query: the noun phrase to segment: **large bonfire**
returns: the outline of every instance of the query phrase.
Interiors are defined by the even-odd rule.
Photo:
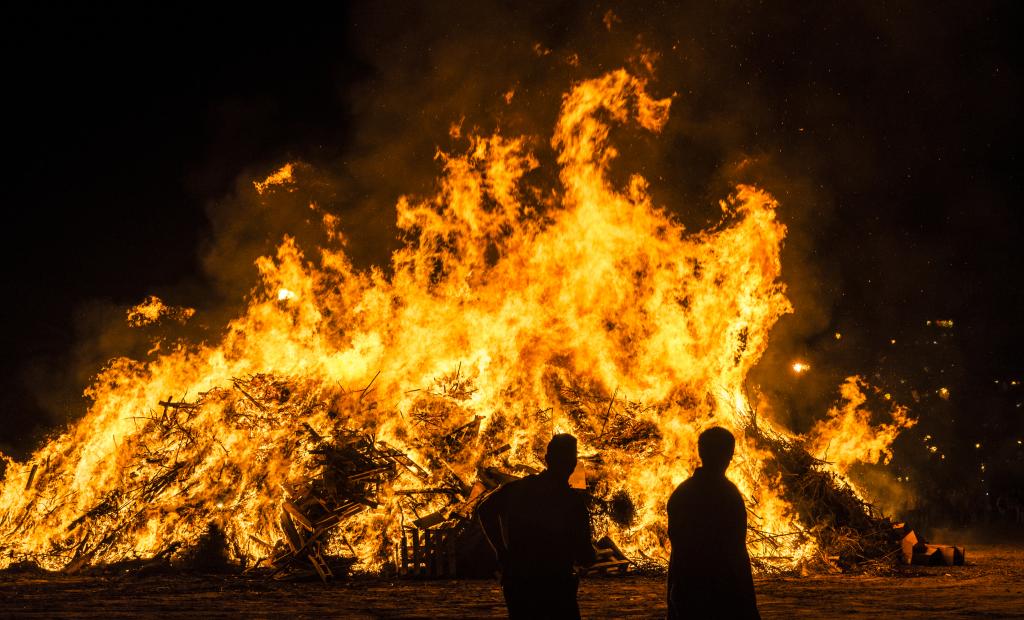
[[[195,546],[212,524],[222,531],[233,559],[246,564],[275,553],[273,543],[287,536],[281,510],[322,474],[330,447],[361,445],[381,456],[402,454],[403,467],[370,468],[355,504],[323,506],[335,528],[322,542],[329,553],[351,556],[364,570],[381,570],[394,560],[402,526],[445,506],[489,472],[520,473],[542,467],[543,447],[554,432],[573,432],[581,441],[581,479],[595,499],[595,535],[611,537],[628,556],[662,563],[668,558],[665,505],[668,495],[697,465],[696,436],[709,425],[732,427],[739,438],[731,476],[749,502],[752,555],[790,568],[821,554],[813,517],[803,513],[778,446],[829,447],[829,464],[811,459],[801,467],[856,498],[843,476],[849,464],[887,459],[889,443],[906,420],[898,410],[893,425],[871,427],[856,380],[844,386],[845,405],[830,412],[806,441],[753,416],[744,391],[747,373],[765,351],[772,325],[791,308],[780,280],[780,251],[786,231],[769,193],[743,185],[722,203],[722,222],[712,229],[691,233],[649,199],[646,179],[634,174],[624,187],[614,187],[607,174],[617,152],[609,143],[609,122],[635,124],[657,133],[667,121],[671,100],[651,98],[642,80],[620,70],[575,85],[565,97],[553,137],[562,188],[556,197],[527,186],[523,177],[539,165],[523,137],[473,137],[466,152],[444,155],[438,194],[426,200],[401,199],[396,208],[405,243],[387,271],[353,268],[336,217],[322,216],[332,243],[311,257],[286,237],[273,255],[257,260],[260,279],[244,312],[229,324],[218,343],[183,343],[143,360],[114,359],[85,392],[92,403],[88,413],[22,463],[8,459],[0,494],[0,567],[25,560],[53,569],[167,555]],[[261,193],[284,191],[302,179],[290,164],[255,187]],[[171,310],[154,298],[131,313],[132,321],[150,321]],[[417,495],[407,490],[425,487],[442,491]],[[192,312],[178,308],[176,318],[186,321]]]

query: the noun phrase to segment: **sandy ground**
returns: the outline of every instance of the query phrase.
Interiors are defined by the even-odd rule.
[[[0,618],[119,618],[130,617],[175,618],[220,617],[279,618],[504,618],[500,588],[491,581],[457,581],[411,582],[364,579],[338,581],[326,586],[316,583],[277,583],[254,577],[171,574],[137,574],[70,576],[22,572],[1,572],[0,577]],[[967,567],[908,567],[895,576],[841,575],[757,580],[758,599],[763,618],[978,618],[1024,618],[1024,546],[989,545],[968,547]],[[637,576],[590,578],[581,583],[580,602],[584,618],[655,618],[664,616],[664,580]]]

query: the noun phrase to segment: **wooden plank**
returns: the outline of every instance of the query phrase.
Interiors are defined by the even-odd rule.
[[[445,516],[443,510],[438,511],[430,514],[413,521],[413,523],[417,528],[426,529],[439,524],[445,521]]]
[[[412,529],[412,566],[414,575],[420,575],[420,548],[419,531],[416,529]]]
[[[303,547],[305,542],[293,523],[291,518],[287,512],[281,512],[280,523],[285,536],[286,542],[293,553],[297,553],[299,549]]]
[[[290,514],[292,518],[308,530],[313,530],[315,527],[308,517],[294,504],[290,500],[285,500],[282,505],[283,509]]]
[[[408,543],[407,539],[408,531],[403,529],[400,544],[400,555],[399,574],[404,576],[409,574],[408,568],[409,566]]]
[[[426,533],[427,537],[427,543],[426,547],[428,552],[427,559],[428,568],[427,573],[429,578],[435,578],[438,576],[437,555],[438,548],[437,541],[437,531],[428,530]]]
[[[448,563],[447,570],[447,577],[456,578],[457,574],[455,539],[454,530],[449,530],[446,535],[445,540],[445,546],[447,554]]]

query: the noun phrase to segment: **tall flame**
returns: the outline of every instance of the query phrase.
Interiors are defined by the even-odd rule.
[[[147,360],[113,359],[85,394],[93,401],[88,414],[21,464],[8,459],[0,500],[0,566],[25,557],[58,569],[102,539],[107,543],[89,562],[153,556],[173,542],[195,542],[210,521],[220,522],[237,556],[266,556],[262,542],[279,538],[277,510],[290,482],[300,475],[309,458],[295,448],[299,429],[343,426],[371,434],[434,469],[445,468],[469,481],[498,445],[510,444],[506,462],[540,466],[543,446],[554,431],[573,431],[579,438],[586,468],[600,493],[631,498],[635,518],[597,521],[625,550],[665,560],[665,503],[670,491],[696,467],[696,436],[711,424],[736,427],[735,411],[745,408],[744,379],[767,347],[770,328],[791,309],[780,280],[780,250],[787,228],[777,220],[775,199],[755,187],[741,186],[722,204],[723,220],[713,229],[691,233],[650,201],[645,178],[633,174],[625,188],[615,187],[607,175],[617,152],[609,142],[610,120],[659,133],[668,116],[671,100],[651,98],[642,80],[620,70],[578,84],[565,96],[553,139],[563,191],[554,200],[528,186],[523,177],[540,164],[521,137],[473,136],[465,152],[444,154],[438,194],[426,200],[401,199],[396,219],[407,243],[393,255],[391,273],[356,270],[347,257],[336,217],[323,218],[335,243],[309,258],[287,237],[274,255],[257,260],[260,280],[244,313],[230,323],[219,343],[180,345]],[[795,516],[760,473],[758,452],[740,440],[732,474],[765,532],[798,530]],[[345,524],[344,539],[369,569],[386,562],[404,508],[397,496],[387,495],[385,503]],[[431,452],[429,439],[463,424],[482,415],[480,437],[446,460]],[[255,187],[262,193],[289,191],[302,178],[290,164]],[[270,412],[232,379],[256,376],[281,405]],[[169,416],[156,403],[187,392],[202,403]],[[788,551],[795,562],[811,543],[801,543]]]

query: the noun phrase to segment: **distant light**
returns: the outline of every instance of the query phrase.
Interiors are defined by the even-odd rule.
[[[884,399],[887,400],[891,400],[892,398],[891,394],[889,393],[885,393],[884,395]]]
[[[895,345],[896,343],[896,339],[890,339],[890,343],[891,345]]]
[[[939,397],[945,400],[948,400],[950,396],[950,392],[948,388],[944,387],[941,387],[938,391],[938,393]]]
[[[797,375],[802,374],[810,370],[810,365],[804,362],[797,361],[792,364],[792,369]]]
[[[928,448],[931,453],[936,453],[937,451],[937,447],[935,446],[929,446]]]
[[[941,454],[940,457],[943,461],[945,459],[945,455],[943,454]]]
[[[841,340],[842,338],[842,334],[839,332],[835,332],[834,337],[837,340]]]
[[[981,447],[981,443],[976,443],[974,447],[977,449],[980,449]]]
[[[294,299],[298,296],[294,292],[286,288],[281,288],[278,292],[277,297],[279,301],[282,301]]]

